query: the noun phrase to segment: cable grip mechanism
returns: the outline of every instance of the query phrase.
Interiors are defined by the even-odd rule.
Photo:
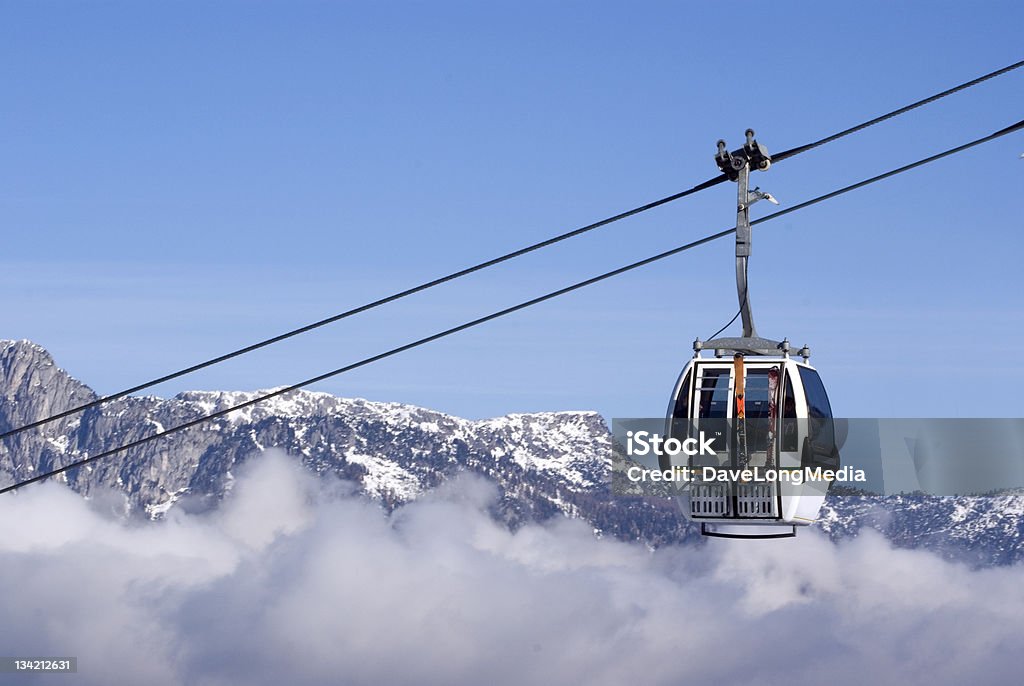
[[[771,165],[771,158],[767,149],[756,140],[754,130],[749,128],[745,132],[745,143],[740,149],[730,152],[724,140],[718,140],[715,158],[716,164],[726,177],[737,183],[736,256],[736,281],[744,338],[752,338],[757,336],[756,329],[753,319],[747,279],[747,265],[751,250],[751,228],[749,218],[749,208],[752,203],[763,198],[778,204],[770,194],[762,192],[757,188],[753,191],[749,191],[749,175],[752,170],[766,171]]]

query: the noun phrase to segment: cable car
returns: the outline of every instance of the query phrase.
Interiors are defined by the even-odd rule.
[[[694,358],[684,368],[677,381],[670,401],[666,434],[679,439],[702,435],[709,436],[714,455],[660,456],[662,471],[687,466],[693,478],[678,499],[685,516],[700,523],[703,535],[745,538],[787,537],[795,535],[796,527],[813,524],[823,503],[830,482],[807,479],[808,471],[839,469],[839,458],[830,404],[818,372],[807,362],[808,349],[802,349],[803,361],[791,358],[786,340],[779,347],[751,349],[751,338],[708,341],[717,356],[701,356],[706,344],[696,341]],[[714,478],[730,469],[734,478]],[[746,480],[734,476],[745,469],[750,473]],[[714,471],[707,479],[705,466]]]
[[[694,342],[694,356],[678,376],[667,411],[666,435],[679,439],[704,437],[710,449],[706,454],[659,456],[662,471],[686,468],[689,477],[678,501],[685,516],[700,523],[703,535],[734,538],[777,538],[794,536],[797,528],[815,522],[830,483],[827,479],[806,479],[809,473],[840,468],[830,402],[818,372],[809,363],[809,349],[805,346],[796,353],[802,360],[792,358],[788,340],[778,341],[758,337],[754,324],[746,278],[751,239],[748,207],[759,199],[776,200],[758,189],[747,191],[750,169],[766,170],[771,164],[767,151],[754,140],[754,132],[748,129],[746,146],[730,154],[721,140],[716,157],[720,169],[738,184],[739,197],[736,230],[736,281],[744,336]],[[704,351],[714,351],[713,357],[704,357]]]

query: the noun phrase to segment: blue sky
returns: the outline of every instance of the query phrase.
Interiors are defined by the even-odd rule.
[[[799,145],[1022,58],[1019,3],[900,3],[731,5],[716,3],[250,3],[0,3],[0,179],[2,338],[29,338],[51,349],[59,364],[104,394],[688,187],[717,173],[711,156],[718,137],[737,147],[747,126],[774,152]],[[837,412],[851,416],[1015,416],[1024,370],[1020,267],[1024,135],[1016,135],[755,229],[751,297],[760,333],[811,345]],[[609,417],[659,415],[694,337],[710,335],[736,312],[731,244],[725,240],[318,386],[339,395],[413,403],[473,418],[538,410],[595,409]],[[735,187],[723,185],[689,199],[156,390],[162,396],[193,388],[251,389],[291,383],[732,225]],[[755,180],[786,206],[1007,126],[1024,117],[1023,69],[861,134],[777,165]]]

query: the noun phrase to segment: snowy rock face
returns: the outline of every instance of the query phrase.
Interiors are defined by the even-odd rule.
[[[641,536],[630,512],[638,503],[611,503],[604,482],[610,466],[610,435],[602,417],[594,412],[568,412],[515,415],[484,421],[471,421],[412,406],[341,398],[323,393],[300,391],[274,398],[71,471],[60,477],[78,492],[93,496],[113,489],[127,497],[126,510],[155,518],[177,504],[199,508],[216,502],[232,484],[232,469],[264,448],[279,448],[301,460],[309,470],[354,482],[368,496],[379,500],[388,508],[399,506],[464,471],[482,475],[497,484],[501,498],[495,514],[513,526],[562,514],[585,517],[614,535]],[[265,392],[194,392],[170,398],[129,397],[0,441],[0,472],[4,483],[10,483],[245,402]],[[28,342],[1,341],[0,346],[0,432],[93,400],[96,394],[58,368],[46,350]],[[661,529],[686,526],[665,503],[653,508],[665,521]],[[618,521],[625,522],[628,530],[618,531]]]
[[[61,477],[77,492],[99,498],[119,493],[127,513],[156,519],[173,507],[212,508],[232,485],[232,470],[264,448],[283,449],[319,475],[347,480],[389,509],[402,505],[462,472],[478,473],[496,484],[500,495],[493,515],[512,526],[562,515],[588,520],[598,534],[657,545],[699,539],[696,527],[684,519],[670,500],[613,497],[606,482],[610,467],[610,434],[602,416],[591,412],[540,413],[471,421],[413,406],[340,398],[324,393],[298,391],[260,403],[71,471]],[[818,525],[833,538],[855,536],[862,526],[877,528],[902,547],[927,547],[978,564],[1008,564],[1024,558],[1024,494],[1010,494],[994,498],[932,498],[912,495],[882,498],[830,497]],[[0,484],[10,483],[236,405],[264,392],[194,392],[170,398],[129,397],[0,441]],[[0,432],[93,400],[97,395],[57,367],[47,351],[29,342],[0,341]]]

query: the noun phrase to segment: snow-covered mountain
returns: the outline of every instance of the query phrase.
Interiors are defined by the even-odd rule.
[[[693,530],[670,505],[611,498],[604,482],[609,469],[610,434],[602,416],[592,412],[541,413],[472,421],[409,405],[340,398],[325,393],[298,391],[241,410],[67,473],[67,484],[86,495],[112,488],[125,495],[128,512],[158,516],[172,506],[201,507],[218,499],[232,485],[232,470],[262,448],[279,448],[299,458],[307,468],[320,474],[333,474],[358,484],[364,493],[392,509],[464,471],[479,474],[496,483],[502,496],[495,514],[513,526],[525,521],[540,521],[556,515],[581,516],[609,535],[647,539],[654,543],[685,538]],[[171,398],[129,397],[0,441],[0,469],[8,483],[241,403],[263,392],[214,392],[192,391]],[[27,341],[1,341],[0,346],[0,432],[95,399],[93,391],[58,368],[46,350]]]
[[[700,538],[671,501],[616,497],[609,492],[610,434],[602,416],[592,412],[561,412],[514,415],[476,422],[409,405],[340,398],[324,393],[298,391],[261,403],[67,473],[68,486],[85,495],[122,494],[126,513],[157,518],[172,507],[212,507],[232,485],[232,470],[263,448],[279,448],[293,455],[315,473],[343,477],[388,508],[398,507],[464,471],[481,475],[497,484],[501,496],[493,514],[511,526],[558,516],[583,517],[601,534],[656,545]],[[1014,562],[1024,556],[1024,494],[1009,494],[994,498],[937,498],[906,496],[883,498],[831,497],[819,525],[835,538],[854,536],[863,525],[878,528],[900,546],[931,548],[981,564]],[[129,397],[0,441],[0,478],[6,484],[249,400],[260,392],[193,392],[169,398]],[[57,367],[45,349],[26,341],[0,341],[0,432],[93,400],[95,392]]]

